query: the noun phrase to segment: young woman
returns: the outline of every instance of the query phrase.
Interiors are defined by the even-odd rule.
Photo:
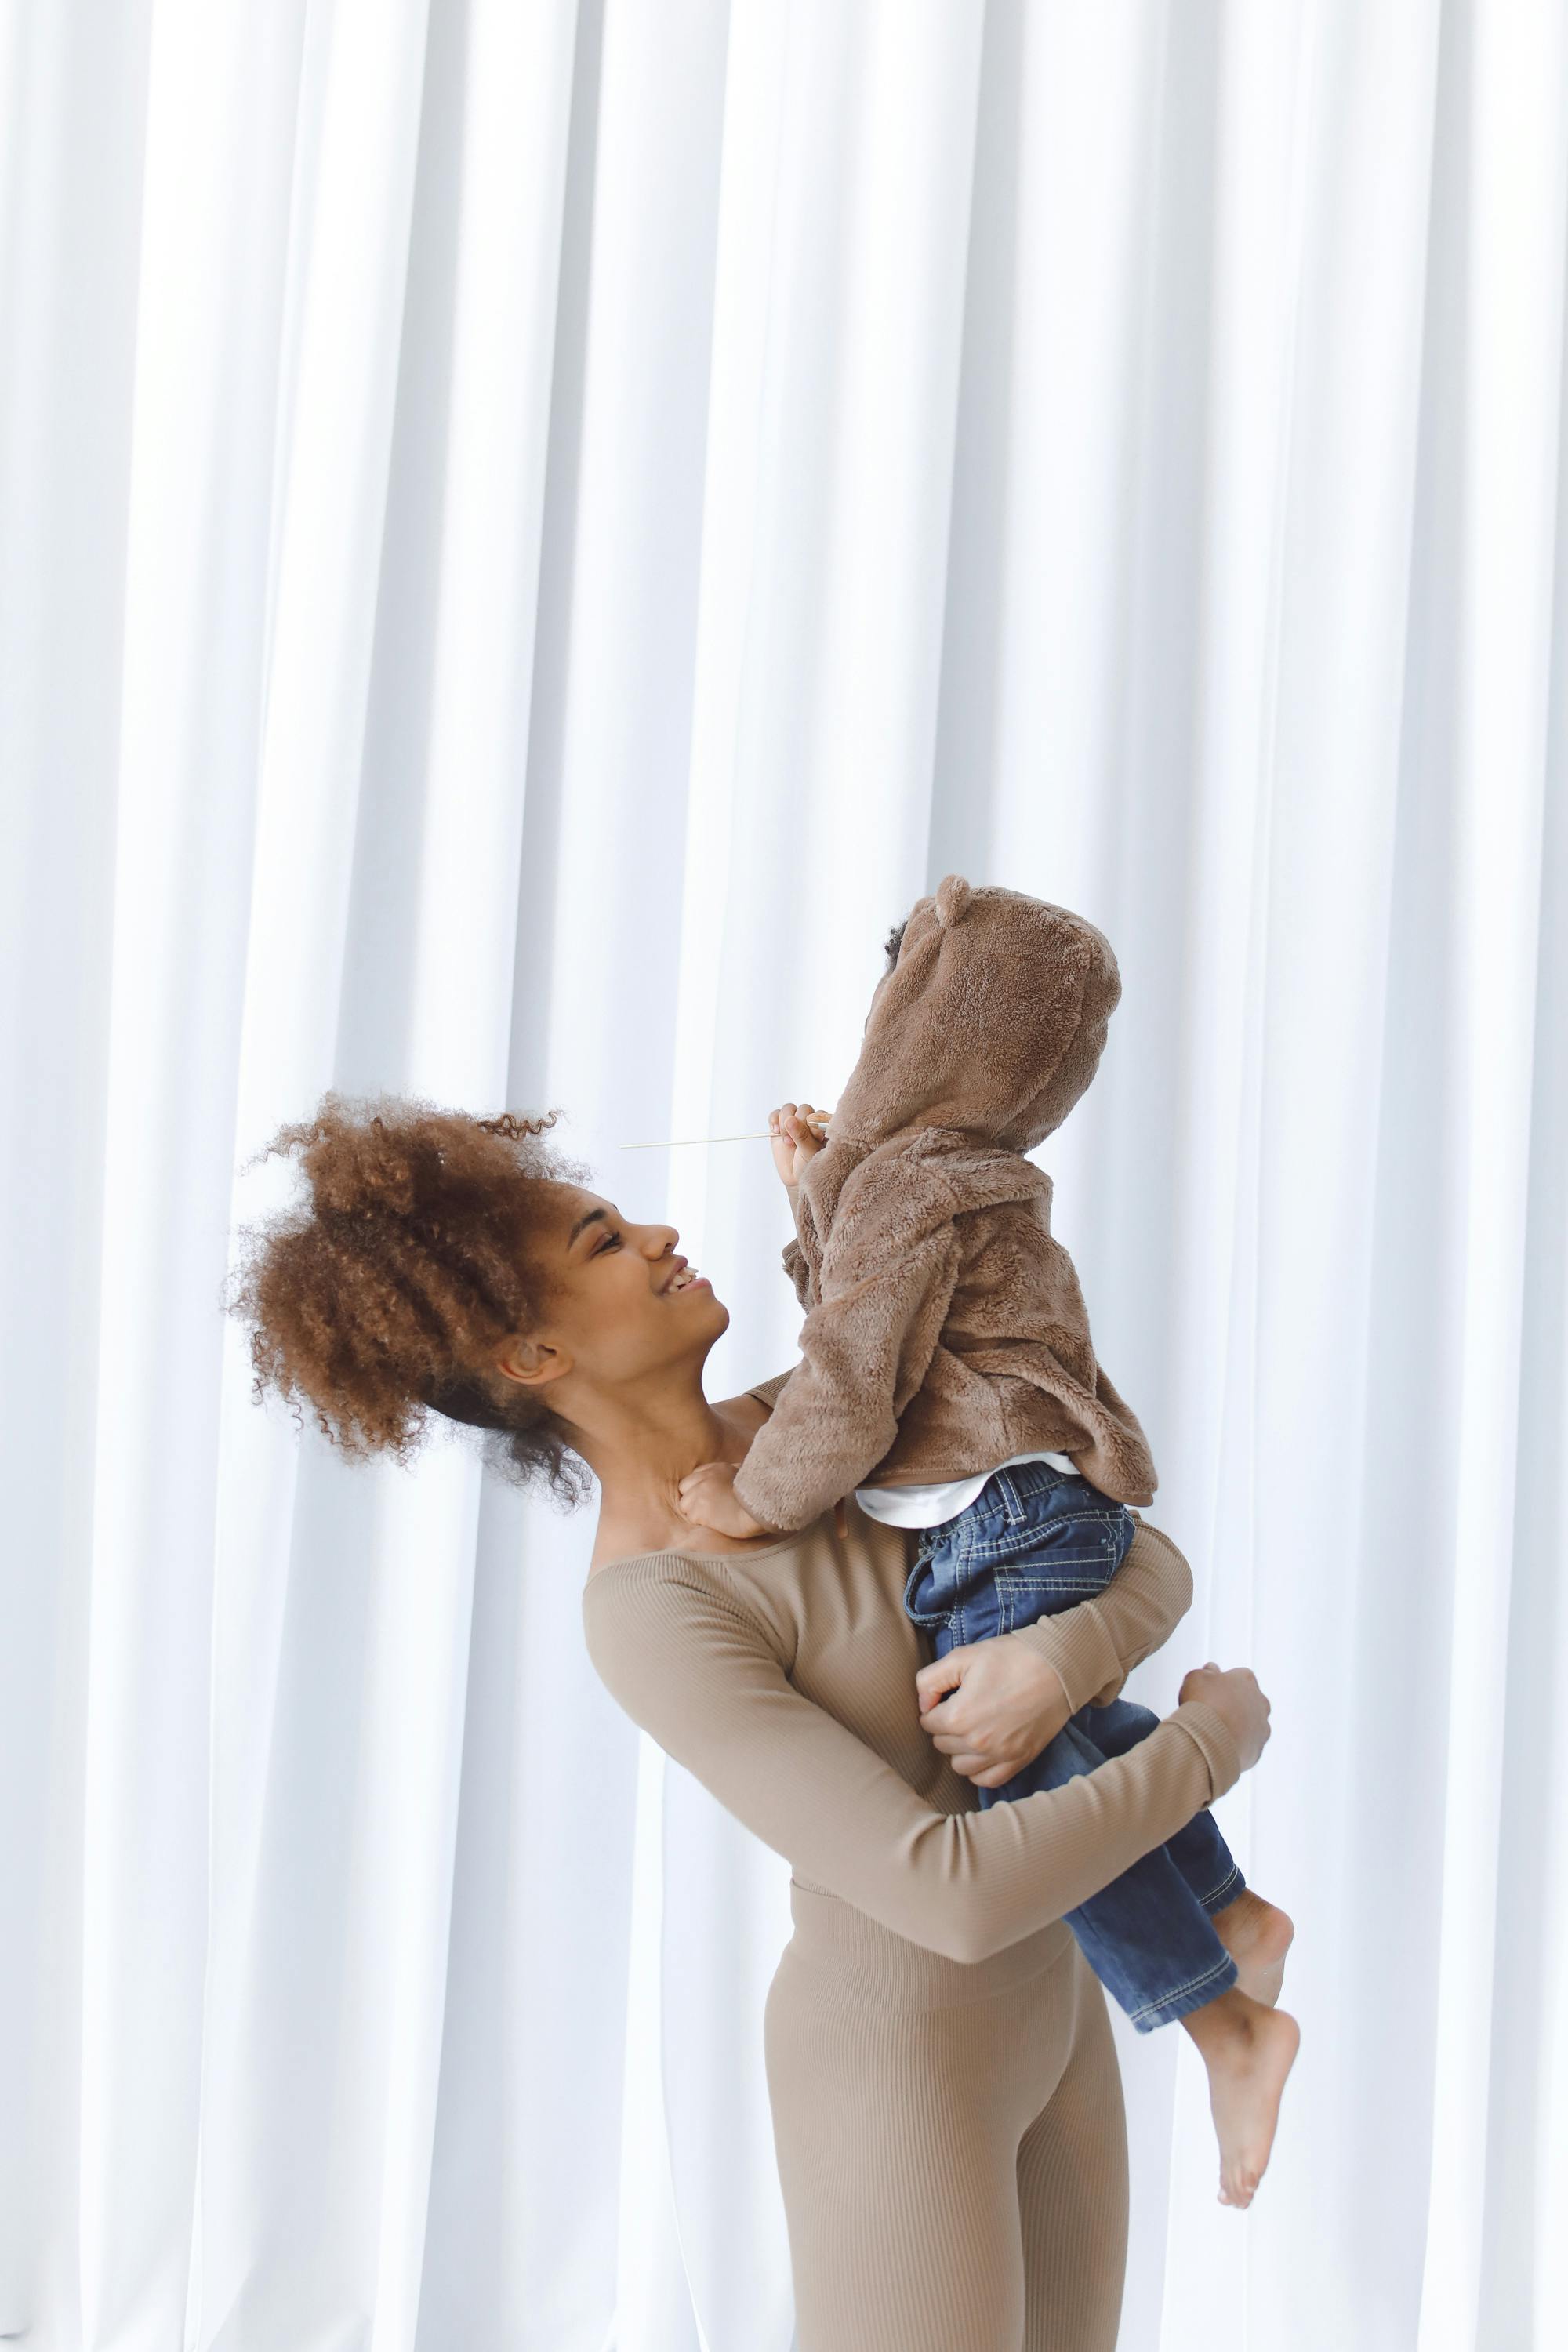
[[[582,1603],[595,1667],[626,1709],[791,1866],[793,1930],[767,1996],[764,2051],[802,2352],[1114,2352],[1127,2232],[1127,2152],[1120,2079],[1105,2000],[1062,1915],[1170,1836],[1255,1763],[1268,1735],[1268,1704],[1247,1668],[1189,1672],[1176,1708],[1133,1750],[1061,1787],[983,1810],[975,1788],[1009,1778],[1079,1708],[1161,1645],[1191,1602],[1191,1572],[1173,1544],[1142,1521],[1121,1570],[1093,1601],[973,1648],[959,1688],[922,1712],[920,1677],[931,1643],[903,1612],[909,1536],[846,1505],[791,1537],[740,1541],[692,1525],[681,1512],[681,1483],[700,1463],[740,1461],[787,1374],[716,1403],[703,1394],[703,1363],[730,1317],[668,1225],[629,1221],[542,1139],[552,1118],[479,1120],[392,1098],[359,1105],[328,1094],[314,1119],[282,1129],[268,1150],[299,1155],[309,1199],[248,1234],[232,1303],[249,1328],[257,1382],[290,1397],[350,1455],[414,1453],[431,1409],[483,1428],[496,1465],[572,1501],[597,1479],[600,1514]],[[797,1146],[784,1131],[774,1152],[788,1182]]]

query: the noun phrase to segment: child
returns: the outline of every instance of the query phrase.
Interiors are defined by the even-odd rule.
[[[826,1146],[796,1113],[786,1120],[799,1171],[795,1237],[784,1255],[805,1314],[798,1364],[740,1466],[705,1464],[682,1482],[681,1508],[695,1522],[739,1537],[797,1530],[852,1489],[867,1515],[920,1531],[903,1600],[912,1621],[930,1630],[937,1657],[1034,1622],[1099,1593],[1120,1565],[1157,1480],[1142,1429],[1096,1360],[1075,1269],[1048,1230],[1051,1178],[1022,1156],[1058,1126],[1093,1077],[1121,985],[1110,945],[1090,923],[1061,908],[951,875],[892,933],[856,1066],[834,1112]],[[1249,1890],[1207,1809],[1066,1916],[1088,1959],[1140,2032],[1180,2018],[1205,2058],[1223,2155],[1221,2201],[1247,2204],[1266,2161],[1279,2095],[1297,2043],[1294,2020],[1265,2017],[1278,1999],[1291,1922]],[[1146,1738],[1159,1718],[1119,1696],[1118,1676],[1068,1718],[1027,1765],[999,1787],[979,1787],[982,1807],[1058,1786]]]

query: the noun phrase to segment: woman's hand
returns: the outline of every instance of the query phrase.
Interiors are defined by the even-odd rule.
[[[1236,1739],[1243,1771],[1256,1764],[1270,1735],[1270,1703],[1259,1688],[1251,1668],[1240,1667],[1222,1671],[1213,1661],[1186,1673],[1178,1689],[1178,1705],[1194,1699],[1211,1706],[1223,1717]]]
[[[808,1162],[824,1145],[824,1132],[830,1114],[808,1104],[788,1102],[769,1112],[768,1129],[775,1168],[784,1184],[793,1191]]]
[[[740,1538],[779,1532],[755,1521],[732,1492],[737,1465],[717,1461],[702,1465],[679,1481],[678,1508],[690,1523]]]
[[[998,1787],[1031,1761],[1067,1722],[1072,1711],[1058,1672],[1035,1650],[1008,1633],[955,1647],[919,1670],[915,1678],[922,1727],[951,1761],[953,1770],[984,1787]]]

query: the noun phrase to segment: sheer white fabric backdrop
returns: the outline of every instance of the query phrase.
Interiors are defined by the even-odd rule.
[[[1194,1612],[1131,1688],[1161,1710],[1203,1657],[1253,1664],[1275,1706],[1269,1751],[1217,1811],[1249,1876],[1298,1918],[1288,1998],[1305,2033],[1267,2182],[1246,2218],[1219,2207],[1202,2072],[1181,2034],[1135,2038],[1118,2014],[1136,2184],[1122,2342],[1163,2352],[1518,2352],[1562,2326],[1567,2189],[1565,1521],[1564,221],[1568,219],[1568,18],[1555,1],[1281,0],[1267,8],[921,0],[36,0],[0,17],[0,498],[8,1223],[5,1619],[0,1633],[0,2332],[67,2352],[787,2352],[791,2294],[761,2058],[761,2003],[787,1927],[786,1870],[620,1716],[586,1663],[578,1609],[592,1528],[486,1486],[458,1440],[407,1474],[353,1471],[251,1399],[241,1343],[217,1312],[232,1225],[279,1192],[241,1161],[328,1086],[569,1112],[562,1135],[629,1213],[672,1219],[734,1318],[710,1367],[721,1395],[790,1363],[799,1318],[777,1259],[788,1224],[763,1144],[620,1154],[622,1141],[751,1129],[784,1096],[832,1099],[852,1059],[885,929],[950,868],[1080,907],[1115,942],[1126,989],[1096,1085],[1044,1159],[1106,1362],[1151,1431],[1165,1525],[1194,1563]]]

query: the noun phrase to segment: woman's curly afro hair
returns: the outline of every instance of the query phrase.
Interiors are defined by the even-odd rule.
[[[329,1090],[311,1118],[282,1127],[256,1159],[295,1154],[309,1193],[303,1202],[244,1229],[224,1304],[247,1328],[257,1402],[271,1389],[290,1403],[301,1428],[308,1405],[320,1430],[352,1460],[389,1454],[406,1465],[421,1447],[431,1411],[486,1431],[485,1459],[506,1478],[571,1509],[590,1491],[592,1474],[542,1398],[483,1369],[489,1349],[508,1333],[533,1328],[550,1301],[541,1253],[530,1246],[553,1214],[551,1187],[585,1180],[591,1172],[541,1139],[558,1116],[476,1118],[415,1099],[384,1095],[356,1101]]]

